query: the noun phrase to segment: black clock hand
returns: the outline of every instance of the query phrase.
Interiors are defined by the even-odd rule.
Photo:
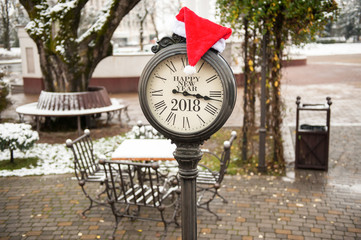
[[[183,94],[185,96],[193,96],[197,98],[197,99],[202,98],[205,100],[212,100],[222,102],[222,101],[217,99],[211,98],[207,96],[203,96],[197,93],[198,94],[191,94],[186,91],[180,92],[178,90],[174,89],[172,91],[174,94],[179,93]]]
[[[222,102],[221,100],[212,98],[207,96],[203,96],[198,93],[196,94],[191,94],[186,91],[184,91],[183,94],[185,96],[195,96],[197,99],[202,98],[205,100],[212,100]]]

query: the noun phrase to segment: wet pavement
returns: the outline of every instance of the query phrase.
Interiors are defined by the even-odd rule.
[[[227,176],[220,192],[229,200],[228,204],[222,203],[218,198],[211,206],[223,219],[217,222],[215,217],[202,210],[198,210],[198,239],[361,239],[361,144],[361,55],[344,55],[346,56],[309,57],[307,66],[287,67],[284,72],[282,91],[285,105],[283,131],[286,159],[288,163],[288,171],[286,177],[254,176]],[[110,208],[93,208],[87,218],[83,218],[78,215],[88,204],[72,175],[51,175],[53,176],[0,178],[0,240],[9,239],[110,239],[114,220]],[[294,156],[296,96],[301,96],[304,103],[325,103],[326,96],[332,97],[329,159],[329,168],[328,172],[311,170],[294,170]],[[158,239],[164,227],[154,222],[123,220],[118,228],[117,239]],[[134,123],[139,119],[145,120],[140,110],[137,94],[117,94],[110,97],[125,99],[129,104],[130,123]],[[242,122],[242,89],[238,89],[238,99],[235,111],[225,126],[240,126]],[[34,101],[38,96],[27,96],[17,93],[13,96],[15,106]],[[306,123],[325,123],[325,116],[309,113],[302,116]],[[167,239],[181,239],[181,229],[170,226]],[[6,112],[3,116],[16,116],[12,110]],[[145,212],[151,215],[159,212]]]

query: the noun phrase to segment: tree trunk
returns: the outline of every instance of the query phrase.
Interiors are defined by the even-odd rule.
[[[41,68],[44,80],[45,91],[54,92],[76,92],[87,91],[90,79],[95,67],[93,69],[91,66],[88,58],[83,58],[82,60],[74,61],[70,64],[62,59],[59,55],[53,54],[49,54],[47,50],[42,43],[38,43],[37,45],[39,53],[40,63]],[[68,51],[76,53],[77,49],[76,48]],[[77,58],[74,55],[73,58]],[[90,67],[85,67],[90,65]]]
[[[1,2],[1,11],[2,15],[1,17],[3,29],[3,37],[2,35],[3,40],[4,48],[8,50],[12,49],[11,48],[10,43],[10,30],[9,7],[9,1],[7,0],[5,0]]]
[[[10,161],[12,164],[16,163],[14,161],[14,158],[13,149],[9,149],[10,153]]]
[[[257,31],[255,27],[253,30],[253,39],[250,51],[252,60],[254,64],[254,70],[251,79],[249,89],[250,87],[250,92],[249,94],[250,98],[249,102],[250,108],[250,124],[251,128],[255,128],[256,110],[256,104],[255,106],[256,100],[256,85],[258,81],[259,83],[259,76],[256,70],[257,65],[256,67],[257,45],[256,41],[257,37]]]
[[[276,22],[274,26],[274,30],[275,34],[274,39],[274,51],[272,57],[272,69],[271,73],[272,95],[272,104],[271,127],[273,135],[273,167],[279,168],[281,164],[283,168],[284,162],[283,149],[281,129],[282,121],[282,116],[281,83],[282,55],[283,50],[282,33],[283,24],[285,19],[283,14],[279,14],[276,19]]]
[[[244,28],[245,32],[244,47],[244,66],[245,64],[244,71],[244,95],[243,100],[244,98],[243,111],[244,112],[243,119],[243,125],[242,130],[243,134],[242,141],[242,160],[243,162],[247,161],[248,151],[248,129],[249,121],[247,108],[248,102],[248,79],[249,75],[248,54],[248,44],[249,40],[248,31],[248,20],[244,18]]]
[[[150,15],[153,27],[154,27],[155,35],[156,39],[159,40],[159,33],[157,29],[156,21],[155,20],[155,15],[154,17],[155,13],[153,8],[153,11],[151,15]]]
[[[145,10],[144,16],[141,16],[139,13],[138,16],[140,26],[139,33],[139,39],[140,51],[143,51],[144,47],[144,23],[146,18],[148,14],[148,9],[147,11],[146,6],[144,6]]]
[[[30,36],[35,42],[37,46],[40,58],[40,64],[44,81],[45,90],[51,92],[74,92],[87,91],[91,77],[98,63],[106,57],[112,55],[112,46],[110,41],[113,33],[122,19],[140,0],[113,0],[101,17],[84,33],[80,37],[78,34],[81,12],[88,0],[84,0],[72,1],[72,4],[64,5],[63,1],[57,1],[59,8],[53,7],[53,9],[63,8],[62,11],[49,11],[49,6],[46,1],[26,0],[20,0],[20,2],[25,8],[31,20],[26,28]]]

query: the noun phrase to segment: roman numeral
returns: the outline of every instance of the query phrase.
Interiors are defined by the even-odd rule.
[[[169,61],[166,63],[165,64],[173,73],[177,71],[172,61]]]
[[[175,125],[176,115],[175,113],[171,112],[170,112],[166,119],[166,122],[171,123],[174,125]]]
[[[199,73],[203,66],[205,62],[203,60],[203,62],[199,68],[197,72],[198,73]]]
[[[163,89],[159,90],[157,90],[151,91],[152,96],[163,96]]]
[[[154,104],[155,109],[156,111],[161,110],[159,114],[160,115],[162,114],[167,107],[165,101],[163,100],[159,102]]]
[[[164,82],[168,79],[161,77],[157,75],[155,75],[155,77],[163,81]]]
[[[215,80],[216,78],[217,80],[217,75],[214,75],[212,76],[204,81],[206,81],[206,83],[209,83]]]
[[[214,98],[220,98],[222,96],[222,92],[220,91],[210,91],[209,96],[209,97]]]
[[[197,113],[197,116],[199,120],[202,125],[206,123],[205,122]]]
[[[188,64],[188,57],[183,57],[185,58],[182,57],[181,59],[183,67],[187,66]]]
[[[209,103],[208,102],[204,110],[211,114],[211,115],[215,115],[216,114],[218,109],[216,107]]]
[[[188,117],[183,117],[183,128],[190,128],[190,125]]]

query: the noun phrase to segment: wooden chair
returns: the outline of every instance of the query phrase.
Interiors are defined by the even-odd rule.
[[[108,200],[115,218],[115,224],[113,234],[113,239],[120,221],[123,217],[127,217],[133,219],[160,221],[164,223],[164,229],[163,238],[165,238],[169,224],[174,223],[178,226],[177,217],[179,211],[180,197],[180,192],[176,176],[172,176],[164,180],[159,172],[159,167],[158,163],[144,163],[124,161],[115,161],[99,160],[104,167],[106,175],[105,183]],[[152,218],[139,215],[142,207],[157,209],[160,214],[160,218]],[[117,169],[117,174],[107,169]],[[168,220],[166,216],[170,216]]]
[[[224,197],[220,195],[219,190],[221,188],[223,179],[227,169],[230,162],[230,157],[231,147],[233,142],[236,137],[236,133],[237,132],[233,131],[229,140],[224,142],[224,149],[220,157],[214,153],[207,150],[202,150],[204,154],[209,154],[217,159],[220,163],[220,167],[219,171],[213,171],[208,167],[202,164],[198,164],[198,171],[199,169],[197,180],[197,207],[206,210],[217,217],[217,221],[222,219],[214,212],[210,208],[210,204],[217,196],[221,198],[225,204],[228,202]]]
[[[90,203],[89,207],[85,209],[81,214],[85,217],[85,213],[90,210],[93,206],[93,204],[98,205],[108,206],[108,204],[104,201],[99,200],[101,194],[105,193],[105,189],[98,194],[94,194],[88,191],[90,190],[85,186],[89,183],[93,183],[103,185],[105,178],[105,174],[103,168],[99,164],[99,160],[95,159],[92,140],[90,136],[90,132],[87,128],[84,132],[84,134],[73,141],[70,139],[66,139],[66,146],[72,150],[74,157],[74,167],[75,175],[78,181],[78,183],[81,187],[84,194],[89,199]]]

